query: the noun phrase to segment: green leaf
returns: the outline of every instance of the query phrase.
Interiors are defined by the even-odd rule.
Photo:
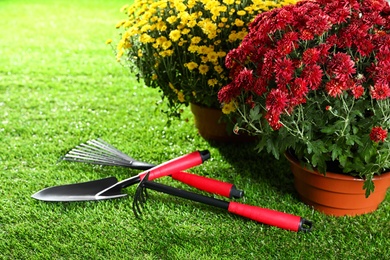
[[[260,120],[260,119],[262,115],[260,113],[260,107],[261,106],[257,105],[252,109],[251,108],[250,112],[249,116],[252,121],[256,121]]]
[[[333,161],[337,159],[341,154],[342,156],[343,151],[341,147],[336,145],[335,143],[332,147],[332,152],[331,156]]]
[[[268,152],[273,154],[276,159],[279,159],[280,153],[279,155],[279,151],[278,149],[276,144],[275,146],[275,142],[273,138],[268,138],[266,142],[267,148],[267,150]]]
[[[367,174],[366,176],[366,180],[365,180],[363,185],[363,189],[365,189],[365,195],[367,199],[374,190],[375,188],[375,186],[372,180],[373,176],[373,174]]]
[[[325,127],[324,126],[321,130],[322,133],[329,134],[333,134],[336,130],[336,129],[332,124],[331,126]]]
[[[344,167],[346,165],[347,161],[347,156],[343,154],[341,155],[340,155],[338,159],[340,164],[340,165]]]

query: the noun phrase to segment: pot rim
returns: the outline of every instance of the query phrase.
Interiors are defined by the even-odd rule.
[[[291,152],[287,151],[284,154],[288,161],[295,166],[298,167],[304,168],[305,170],[310,172],[316,175],[325,176],[328,178],[346,180],[352,180],[364,182],[365,180],[361,178],[355,176],[344,174],[326,171],[326,175],[322,174],[317,171],[310,169],[307,168],[301,165],[296,157],[291,154]],[[378,180],[390,178],[390,171],[379,174],[375,174],[373,178],[373,180]]]

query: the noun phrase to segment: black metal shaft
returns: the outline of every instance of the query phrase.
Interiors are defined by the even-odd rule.
[[[190,200],[213,206],[228,210],[229,205],[229,202],[228,202],[199,194],[183,190],[162,184],[151,181],[145,181],[140,184],[141,185],[145,188],[147,188],[160,192],[172,195]]]

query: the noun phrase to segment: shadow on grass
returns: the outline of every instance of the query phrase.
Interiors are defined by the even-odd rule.
[[[267,153],[266,151],[258,152],[256,148],[257,144],[256,140],[246,142],[236,142],[226,143],[211,141],[207,141],[211,146],[219,151],[222,157],[233,167],[238,170],[240,175],[244,178],[249,178],[256,182],[264,183],[273,188],[280,194],[290,194],[297,198],[298,196],[294,187],[294,178],[290,169],[290,165],[286,158],[282,155],[278,160],[271,154]]]

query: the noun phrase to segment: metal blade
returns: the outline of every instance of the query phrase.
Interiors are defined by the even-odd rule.
[[[111,187],[115,187],[118,182],[117,178],[113,177],[109,177],[103,179],[74,184],[65,185],[50,187],[42,190],[32,195],[33,198],[38,200],[56,202],[84,201],[96,200],[111,199],[123,197],[128,194],[122,194],[118,188],[108,194],[103,196],[98,194],[105,190],[109,189]]]

